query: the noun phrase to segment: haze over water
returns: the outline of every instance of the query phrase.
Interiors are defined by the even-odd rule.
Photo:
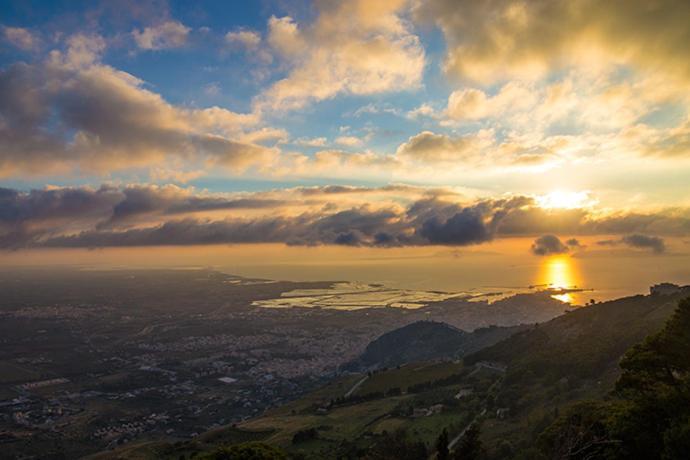
[[[433,247],[387,248],[298,247],[278,245],[205,246],[189,248],[171,248],[167,247],[84,250],[77,249],[32,251],[8,253],[0,263],[4,266],[74,266],[101,269],[124,268],[166,268],[211,267],[227,273],[248,277],[295,281],[351,281],[367,283],[380,283],[392,288],[418,290],[436,290],[456,292],[520,292],[530,288],[582,288],[586,291],[567,293],[561,300],[581,305],[594,298],[598,301],[647,292],[650,285],[661,282],[689,283],[687,268],[690,264],[690,254],[687,243],[680,239],[670,241],[668,252],[661,254],[645,251],[629,251],[599,248],[596,244],[589,245],[575,253],[538,257],[527,252],[531,238],[517,238],[493,242],[480,247],[462,248]]]

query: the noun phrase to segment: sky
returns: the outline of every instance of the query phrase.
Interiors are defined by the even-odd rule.
[[[477,248],[506,239],[519,239],[529,257],[620,252],[660,256],[687,255],[690,230],[690,3],[684,0],[524,0],[403,0],[204,2],[148,1],[0,1],[0,249],[13,253],[42,249],[188,247],[207,245],[279,244],[290,247],[431,248]]]

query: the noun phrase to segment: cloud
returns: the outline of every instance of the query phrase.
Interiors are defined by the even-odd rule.
[[[469,135],[461,137],[452,137],[442,134],[438,134],[428,131],[424,131],[411,137],[404,143],[399,146],[396,152],[398,156],[407,159],[429,163],[455,162],[467,160],[478,155],[483,146],[491,142],[485,132],[480,136]]]
[[[46,241],[43,245],[51,247],[98,247],[137,246],[184,245],[274,242],[282,241],[289,233],[290,226],[281,217],[256,221],[237,222],[227,221],[202,221],[191,219],[172,221],[154,227],[130,229],[126,231],[87,231],[74,235],[55,237]]]
[[[575,238],[571,238],[567,240],[566,241],[565,243],[568,247],[573,248],[584,248],[585,246],[581,244],[579,240]]]
[[[296,145],[310,147],[322,147],[327,146],[328,142],[327,138],[323,137],[318,137],[316,138],[300,138],[295,140],[294,143]]]
[[[641,74],[620,69],[599,73],[577,68],[539,82],[528,82],[516,80],[488,89],[465,87],[456,90],[449,96],[446,109],[437,113],[441,126],[471,135],[481,130],[492,130],[496,137],[495,152],[488,155],[495,164],[534,165],[551,166],[610,161],[614,168],[624,168],[645,157],[672,158],[687,157],[690,153],[690,126],[688,122],[688,108],[690,104],[687,88],[657,74]]]
[[[395,228],[389,222],[393,214],[388,211],[374,211],[363,208],[344,211],[329,215],[308,214],[292,217],[282,216],[251,219],[229,219],[213,221],[186,218],[181,220],[169,221],[157,226],[142,228],[134,228],[123,231],[106,231],[92,230],[70,235],[54,237],[42,242],[42,246],[70,247],[141,246],[257,243],[280,242],[293,245],[318,245],[325,244],[348,245],[392,245],[396,240],[395,236],[384,236],[376,230],[382,227]]]
[[[557,236],[549,234],[538,237],[531,246],[531,250],[533,254],[541,256],[567,253],[569,249],[568,245],[564,244]]]
[[[292,17],[271,17],[268,23],[268,43],[289,68],[287,76],[276,82],[255,100],[260,108],[278,110],[292,110],[301,108],[310,103],[332,98],[339,94],[365,95],[417,88],[421,83],[425,60],[424,50],[417,36],[412,33],[409,25],[401,16],[405,2],[398,0],[371,2],[364,0],[357,0],[350,2],[319,2],[318,16],[312,24],[298,25]]]
[[[355,147],[359,146],[363,144],[363,140],[355,136],[341,136],[336,138],[334,142],[339,145],[351,147]]]
[[[117,191],[107,188],[103,188],[96,191],[84,188],[69,188],[49,189],[27,193],[9,189],[0,188],[0,247],[22,247],[37,237],[46,238],[61,232],[76,231],[95,222],[108,218],[108,212],[117,202],[120,197]]]
[[[335,149],[319,150],[310,156],[297,153],[289,154],[283,154],[281,165],[274,165],[272,173],[276,175],[304,177],[340,177],[350,179],[354,173],[361,177],[373,178],[380,177],[382,173],[386,174],[400,166],[400,162],[393,155],[380,155],[369,151],[361,152],[349,152]]]
[[[151,180],[156,183],[160,183],[171,182],[184,184],[201,177],[207,174],[202,170],[184,170],[156,167],[150,168],[149,175]]]
[[[503,86],[495,96],[489,96],[480,89],[468,88],[452,92],[448,99],[447,114],[452,119],[461,120],[465,119],[472,120],[505,115],[508,111],[524,110],[534,105],[536,101],[534,91],[521,84],[512,82]]]
[[[374,103],[370,103],[360,107],[353,112],[346,114],[346,116],[351,116],[356,118],[360,117],[365,114],[382,114],[399,115],[403,112],[388,103],[380,104]]]
[[[104,185],[96,189],[85,187],[52,187],[26,192],[0,188],[0,248],[42,247],[80,247],[207,244],[214,243],[282,243],[296,245],[337,244],[363,246],[410,246],[433,245],[462,246],[480,244],[502,237],[543,235],[535,240],[531,251],[540,255],[563,253],[582,246],[575,238],[562,242],[553,234],[566,233],[587,235],[620,234],[620,238],[599,244],[621,244],[664,252],[664,239],[645,235],[652,227],[666,228],[667,235],[690,236],[690,210],[642,215],[637,214],[605,216],[583,209],[543,209],[530,197],[522,196],[464,201],[452,191],[395,185],[380,188],[340,186],[307,187],[242,194],[218,194],[170,185],[159,186],[135,184],[121,187]]]
[[[228,196],[195,193],[193,189],[185,189],[174,186],[149,186],[133,185],[122,188],[104,186],[98,189],[80,188],[45,189],[22,192],[6,189],[0,189],[0,246],[8,248],[31,246],[97,246],[270,242],[305,245],[334,244],[381,246],[440,243],[438,235],[457,222],[458,218],[452,219],[454,214],[462,211],[455,206],[429,201],[417,204],[405,214],[396,205],[383,203],[377,208],[360,202],[342,210],[326,201],[329,195],[349,193],[400,193],[408,190],[395,186],[382,190],[339,187],[296,189],[277,199],[262,195]],[[472,244],[481,241],[473,236],[463,237],[459,228],[443,240],[451,244]],[[301,194],[311,199],[321,195],[322,199],[314,203],[302,201],[307,210],[296,214],[289,210]],[[430,218],[441,227],[431,234]],[[248,218],[247,209],[260,213],[254,218]],[[210,212],[221,212],[222,216],[212,220]],[[230,218],[232,210],[245,210]]]
[[[481,90],[470,88],[455,91],[449,96],[447,113],[453,118],[460,119],[474,119],[486,117],[489,112],[486,94]]]
[[[406,117],[410,119],[418,119],[424,117],[435,118],[439,117],[436,111],[430,104],[424,103],[414,109],[407,112]]]
[[[282,55],[292,57],[297,56],[303,52],[306,48],[306,44],[297,24],[291,17],[283,17],[279,18],[272,16],[268,22],[268,29],[269,31],[268,40],[273,49]]]
[[[165,215],[186,214],[221,210],[244,209],[261,209],[272,208],[287,205],[285,201],[250,198],[230,198],[222,196],[213,196],[207,195],[195,196],[191,190],[170,185],[161,187],[155,186],[129,186],[121,190],[123,199],[113,206],[109,219],[98,224],[99,228],[126,225],[139,216]]]
[[[598,241],[597,244],[601,246],[616,246],[622,244],[635,248],[650,249],[656,253],[664,253],[666,248],[663,238],[641,234],[632,234],[630,235],[626,235],[619,239],[611,239]]]
[[[451,217],[443,221],[434,217],[424,222],[418,233],[433,244],[450,245],[462,245],[482,243],[491,240],[493,236],[485,224],[483,218],[482,214],[475,209],[467,208],[456,213]]]
[[[0,242],[7,247],[28,245],[37,238],[44,238],[60,233],[77,231],[90,227],[97,231],[116,228],[126,228],[133,225],[159,220],[167,216],[186,215],[224,210],[270,209],[289,205],[285,200],[240,196],[210,195],[174,186],[132,185],[121,188],[105,185],[97,189],[82,187],[49,188],[24,192],[0,188]]]
[[[651,3],[645,0],[614,0],[610,1],[584,0],[576,2],[541,0],[522,1],[502,0],[479,2],[471,0],[432,0],[417,4],[415,16],[418,21],[436,23],[443,31],[448,47],[444,66],[447,73],[485,84],[512,77],[535,78],[570,65],[601,66],[611,63],[622,63],[641,70],[661,69],[668,74],[688,80],[690,76],[690,64],[686,57],[687,44],[690,40],[690,31],[685,20],[690,14],[690,4],[683,0],[662,0]]]
[[[667,127],[660,129],[655,129],[643,124],[639,124],[630,127],[624,131],[622,136],[626,143],[630,145],[630,149],[646,156],[673,159],[677,159],[683,157],[690,157],[690,116],[684,121],[676,126]]]
[[[77,246],[91,247],[133,245],[146,245],[280,242],[293,245],[313,245],[328,244],[362,246],[440,245],[464,246],[483,243],[496,237],[502,219],[515,208],[524,203],[524,199],[486,200],[467,206],[440,201],[435,198],[416,201],[403,211],[391,206],[375,209],[366,204],[343,210],[329,211],[328,207],[292,216],[265,215],[254,219],[240,218],[213,220],[186,219],[165,222],[157,226],[111,231],[100,228],[44,239],[37,244],[44,246],[72,247]],[[148,201],[143,200],[143,210],[151,212]]]
[[[177,21],[167,21],[153,26],[147,27],[142,30],[134,29],[132,34],[137,45],[140,49],[147,50],[158,50],[176,48],[180,48],[186,44],[191,29]]]
[[[66,41],[67,45],[66,52],[63,54],[58,51],[54,51],[50,54],[49,65],[58,66],[71,70],[83,70],[90,66],[96,64],[106,47],[106,42],[104,38],[99,35],[89,35],[81,33],[77,33],[68,37]]]
[[[398,198],[410,196],[442,196],[446,195],[451,196],[456,196],[454,192],[447,190],[421,187],[403,184],[392,184],[387,186],[377,187],[372,187],[341,185],[330,185],[306,187],[298,187],[286,190],[288,193],[296,193],[304,196],[327,195],[344,195],[346,194],[359,195],[377,194],[390,195]]]
[[[2,27],[2,32],[4,39],[13,45],[21,49],[29,51],[34,49],[39,45],[40,41],[34,34],[27,29],[19,27]]]
[[[559,161],[558,151],[563,149],[568,140],[557,136],[546,138],[536,138],[528,136],[504,135],[500,140],[493,128],[479,130],[459,136],[423,131],[413,136],[398,146],[395,157],[405,165],[408,171],[413,171],[420,166],[431,168],[443,165],[446,172],[453,171],[466,173],[469,169],[494,169],[510,167],[521,168],[554,164]],[[438,168],[434,172],[438,174]]]
[[[261,43],[261,36],[258,32],[250,30],[239,30],[235,31],[226,32],[225,41],[231,45],[240,46],[248,50],[254,50],[258,48]]]
[[[639,234],[631,234],[623,237],[621,241],[626,244],[632,247],[639,248],[650,248],[653,252],[660,253],[665,251],[665,244],[663,239],[658,237]]]
[[[109,216],[109,211],[122,197],[121,193],[113,188],[105,186],[96,190],[85,188],[47,188],[43,190],[33,190],[29,192],[22,192],[12,189],[0,188],[0,224],[5,228],[11,228],[21,225],[34,224],[59,220],[70,220],[99,219]]]
[[[213,82],[206,84],[203,89],[204,92],[207,96],[214,97],[219,95],[221,90],[220,85],[216,82]]]
[[[528,203],[529,199],[523,197],[495,200],[480,200],[475,203],[466,205],[445,202],[435,197],[417,201],[409,207],[407,214],[412,220],[416,233],[431,244],[454,245],[465,245],[478,244],[489,241],[497,236],[503,220],[511,213]]]
[[[49,60],[34,64],[18,63],[0,71],[0,152],[0,177],[14,173],[31,174],[47,174],[78,169],[85,172],[118,170],[166,164],[172,161],[222,166],[238,172],[250,167],[262,168],[278,155],[277,149],[256,144],[256,133],[251,130],[261,121],[257,114],[241,114],[217,107],[201,109],[177,107],[168,103],[159,95],[144,88],[144,82],[131,75],[98,62],[99,54],[105,46],[101,38],[78,35],[70,38],[66,52],[53,51]]]

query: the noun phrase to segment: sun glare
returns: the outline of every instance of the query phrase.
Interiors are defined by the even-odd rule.
[[[557,190],[537,198],[537,201],[540,207],[550,209],[572,209],[586,206],[592,202],[587,191],[576,192]]]
[[[566,289],[575,288],[577,284],[577,278],[576,271],[571,258],[566,256],[557,256],[546,259],[542,267],[540,279],[540,284],[546,285],[551,289]],[[561,294],[556,294],[551,297],[564,302],[572,303],[574,299],[570,293],[566,292]]]

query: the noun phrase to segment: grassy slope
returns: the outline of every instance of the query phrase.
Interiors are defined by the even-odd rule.
[[[316,414],[314,408],[344,394],[346,390],[339,392],[333,392],[334,387],[330,386],[308,397],[272,411],[259,418],[251,420],[240,425],[241,429],[256,430],[274,429],[275,433],[265,441],[279,445],[293,452],[301,452],[309,458],[329,458],[343,441],[351,441],[360,446],[366,446],[370,441],[371,435],[400,428],[406,429],[416,438],[431,444],[443,428],[453,424],[460,425],[468,416],[467,411],[459,410],[446,411],[433,416],[414,419],[406,417],[396,417],[390,414],[400,404],[411,403],[422,395],[407,394],[333,408],[323,415]],[[361,386],[354,395],[360,395],[375,391],[385,391],[391,388],[400,387],[405,388],[409,385],[438,379],[457,373],[462,369],[462,365],[457,363],[419,363],[376,373]],[[319,440],[294,445],[290,442],[295,432],[310,428],[319,428]],[[429,406],[424,402],[419,402],[420,406]]]
[[[405,391],[409,386],[438,379],[460,371],[463,367],[462,363],[448,362],[440,363],[417,363],[400,366],[399,368],[375,373],[365,381],[358,391],[359,394],[365,394],[373,392],[384,392],[389,389],[398,387]]]

